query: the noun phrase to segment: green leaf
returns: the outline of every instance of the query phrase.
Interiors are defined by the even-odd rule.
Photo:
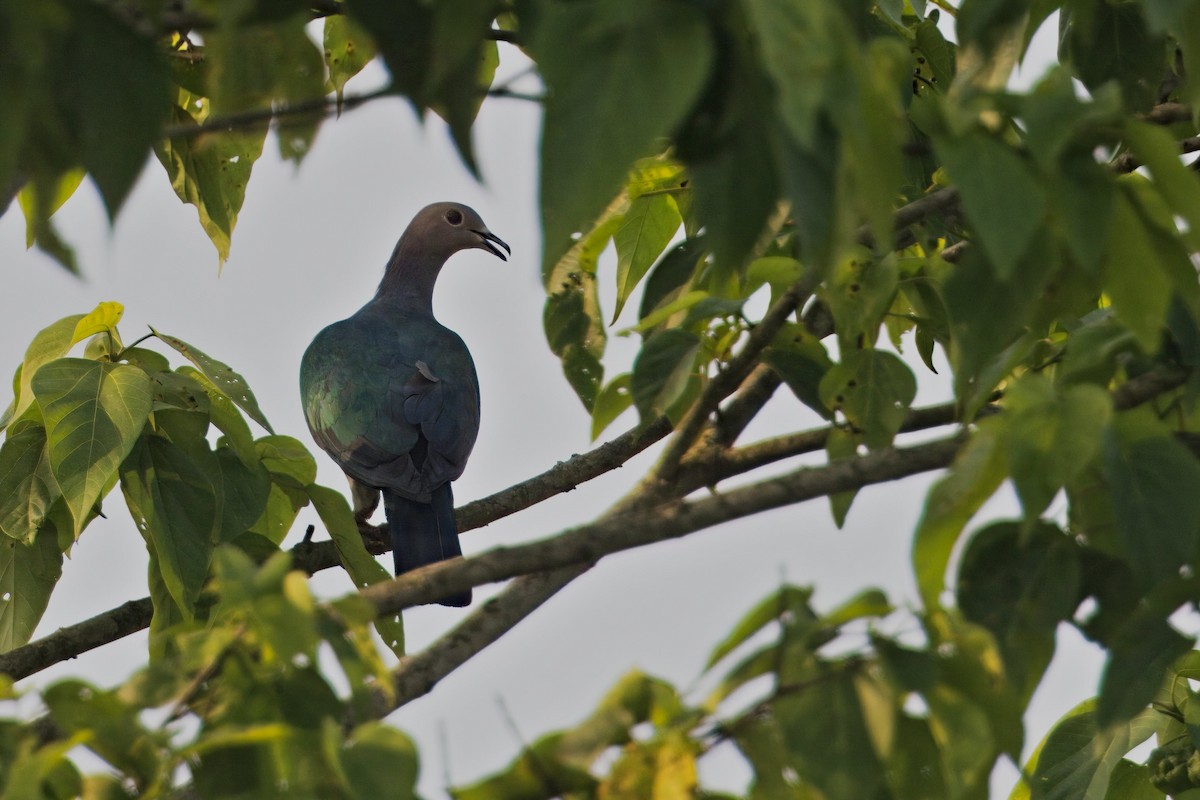
[[[969,248],[943,282],[942,293],[949,319],[951,338],[949,353],[954,372],[956,397],[967,407],[966,419],[971,417],[1001,379],[1008,375],[1013,365],[1010,361],[1022,357],[1026,351],[1021,337],[1030,335],[1029,324],[1046,285],[1053,276],[1052,253],[1047,253],[1045,260],[1023,259],[1019,275],[1008,281],[999,280],[976,248]]]
[[[607,337],[598,298],[596,272],[597,260],[618,227],[628,205],[628,200],[622,192],[595,221],[590,230],[573,245],[568,252],[543,274],[547,295],[543,316],[543,325],[550,348],[561,359],[566,377],[587,410],[591,412],[603,378],[603,368],[600,361],[606,347]]]
[[[453,140],[464,163],[476,177],[480,177],[473,150],[470,133],[473,123],[493,81],[499,61],[497,45],[487,37],[499,9],[495,0],[447,0],[432,6],[433,15],[430,53],[431,64],[427,82],[431,108],[448,122]]]
[[[215,489],[219,505],[218,541],[231,542],[246,534],[265,512],[272,487],[267,472],[261,464],[246,465],[229,447],[219,447],[210,458],[215,459],[216,471]]]
[[[1030,165],[1006,145],[988,135],[974,134],[962,138],[935,140],[935,149],[951,179],[959,189],[966,214],[975,229],[999,280],[1005,281],[1016,275],[1018,263],[1030,249],[1036,235],[1044,226],[1047,203],[1045,191]]]
[[[1053,209],[1062,219],[1066,242],[1077,262],[1088,275],[1099,275],[1107,250],[1105,237],[1096,235],[1098,230],[1107,230],[1111,224],[1112,205],[1116,191],[1113,176],[1093,161],[1090,156],[1071,160],[1062,170],[1063,175],[1052,178],[1051,196]]]
[[[630,205],[614,235],[614,243],[618,254],[617,277],[617,296],[612,321],[615,322],[629,297],[677,231],[682,221],[674,200],[668,194],[641,196],[631,201]]]
[[[780,115],[788,131],[798,143],[811,150],[817,145],[815,131],[824,98],[822,92],[813,89],[825,85],[845,43],[842,38],[844,21],[838,7],[819,3],[781,3],[770,0],[751,0],[745,4],[748,19],[759,40],[763,53],[762,64],[779,96]]]
[[[1144,712],[1168,677],[1171,666],[1177,659],[1190,651],[1195,643],[1195,637],[1184,636],[1160,616],[1139,609],[1119,628],[1109,647],[1109,657],[1101,679],[1100,692],[1096,710],[1097,723],[1102,726],[1125,722]]]
[[[1197,554],[1197,538],[1200,534],[1200,495],[1193,490],[1200,482],[1200,463],[1148,413],[1128,412],[1117,416],[1103,438],[1102,465],[1125,558],[1143,584],[1151,586],[1166,578],[1176,576],[1181,565],[1192,563]]]
[[[74,193],[87,173],[82,168],[69,171],[58,177],[54,191],[45,209],[39,209],[38,188],[36,182],[30,182],[20,189],[17,195],[18,202],[26,221],[26,249],[32,247],[37,241],[37,234],[39,226],[39,212],[53,215]]]
[[[1113,204],[1104,269],[1104,285],[1118,316],[1137,338],[1139,344],[1147,352],[1157,352],[1161,338],[1171,297],[1171,284],[1166,265],[1160,256],[1154,239],[1165,235],[1148,227],[1126,194],[1119,192]]]
[[[188,366],[179,368],[178,372],[196,381],[210,401],[208,410],[211,423],[224,434],[226,441],[246,466],[253,468],[259,464],[259,457],[251,430],[234,402],[200,371]]]
[[[929,720],[930,731],[938,747],[948,797],[978,797],[996,758],[996,745],[988,716],[983,709],[963,693],[943,684],[937,684],[923,696],[930,709]]]
[[[554,264],[570,246],[572,233],[583,230],[618,190],[632,162],[650,153],[657,139],[670,133],[691,109],[709,75],[713,49],[704,13],[692,5],[679,3],[645,3],[640,0],[615,0],[604,3],[566,3],[541,6],[529,42],[548,90],[542,139],[540,200],[544,232],[544,265]]]
[[[778,698],[771,706],[779,722],[795,771],[827,797],[836,798],[874,797],[879,794],[884,784],[883,770],[878,762],[864,719],[864,710],[856,690],[853,673],[842,670],[821,673],[810,687]]]
[[[89,3],[71,3],[71,38],[59,52],[60,99],[70,104],[76,124],[80,160],[99,190],[112,221],[144,166],[151,144],[160,136],[169,95],[168,70],[165,57],[156,40],[138,33],[107,8]]]
[[[858,449],[862,442],[861,434],[848,430],[841,426],[832,426],[826,444],[829,463],[833,465],[836,461],[853,459],[859,455]],[[839,530],[843,528],[847,514],[858,490],[835,493],[828,496],[835,523]]]
[[[1015,759],[1021,753],[1024,732],[1022,720],[1023,709],[1018,700],[1016,688],[1006,679],[1003,658],[993,635],[983,627],[965,620],[953,612],[934,611],[925,617],[926,632],[931,641],[930,649],[933,653],[938,681],[934,688],[942,686],[952,689],[968,702],[985,713],[990,734],[988,744],[994,756],[1004,752]]]
[[[338,552],[339,559],[358,589],[391,579],[391,575],[373,558],[364,545],[352,512],[344,497],[331,489],[311,483],[307,488],[308,496],[330,535]],[[391,616],[376,618],[375,625],[386,645],[399,657],[403,657],[405,650],[405,638],[402,616],[398,613]]]
[[[336,93],[340,109],[345,84],[373,59],[376,52],[374,42],[368,33],[351,18],[343,14],[333,14],[325,18],[323,38],[325,64],[328,72],[328,82],[327,89]]]
[[[48,604],[52,592],[61,574],[62,552],[58,549],[57,539],[52,529],[29,544],[7,538],[0,539],[0,652],[6,652],[29,641]]]
[[[145,436],[121,468],[121,486],[134,520],[156,558],[163,580],[172,600],[187,619],[191,618],[196,600],[209,574],[209,567],[218,531],[217,500],[212,482],[207,474],[180,448],[160,436]]]
[[[984,420],[961,449],[948,473],[933,486],[929,493],[913,540],[912,561],[922,600],[927,609],[938,608],[945,586],[945,575],[955,544],[969,520],[998,488],[1008,473],[996,425]]]
[[[316,463],[311,453],[294,437],[283,435],[263,436],[255,442],[259,458],[276,482],[298,489],[305,489],[316,480],[317,468]]]
[[[44,523],[51,509],[62,495],[50,470],[46,444],[46,430],[39,425],[30,425],[17,433],[9,435],[0,449],[0,532],[30,545]]]
[[[633,399],[630,387],[631,373],[622,373],[611,380],[598,394],[592,412],[592,422],[591,437],[594,442],[608,426],[627,409],[633,405]]]
[[[96,334],[107,333],[112,336],[116,337],[116,326],[122,317],[124,309],[123,305],[114,301],[103,301],[77,323],[72,339],[73,343],[81,341]]]
[[[428,106],[426,88],[431,58],[433,9],[426,4],[415,0],[347,0],[345,7],[349,16],[373,37],[385,61],[393,83],[398,91],[408,96],[419,111]]]
[[[800,327],[788,324],[772,344],[762,353],[762,360],[776,372],[800,401],[824,418],[833,419],[833,411],[822,402],[819,388],[822,380],[833,364],[822,344],[807,338]]]
[[[270,106],[274,103],[292,104],[324,97],[324,66],[322,53],[308,36],[305,27],[311,16],[302,12],[274,22],[254,24],[220,24],[205,33],[205,61],[210,64],[209,83],[212,115],[222,116]],[[308,152],[322,116],[312,115],[295,120],[283,121],[278,130],[281,156],[298,161]]]
[[[18,419],[34,401],[32,386],[33,377],[41,366],[66,354],[75,342],[74,335],[77,325],[86,315],[79,314],[65,317],[38,332],[27,348],[14,389],[16,395],[15,404],[9,419]]]
[[[1053,656],[1058,623],[1072,617],[1080,598],[1081,570],[1078,549],[1056,526],[1038,522],[1025,534],[1018,523],[1002,522],[987,526],[973,535],[962,556],[956,588],[957,605],[967,619],[985,627],[993,634],[1004,658],[1006,675],[1023,703],[1027,703]]]
[[[161,757],[161,742],[141,725],[137,717],[140,709],[124,701],[118,692],[105,690],[79,680],[68,679],[50,686],[42,695],[51,719],[59,730],[67,734],[87,734],[90,738],[88,746],[109,764],[123,772],[139,785],[149,785],[161,778],[166,766]]]
[[[834,317],[840,345],[844,352],[874,346],[883,317],[892,304],[897,288],[899,275],[895,258],[889,255],[876,261],[865,249],[857,249],[852,255],[838,262],[825,282],[821,297],[829,305]]]
[[[889,446],[904,421],[916,392],[916,381],[910,369],[900,358],[886,351],[866,349],[845,354],[842,363],[834,365],[821,380],[819,390],[822,403],[828,408],[840,410],[855,429],[862,432],[864,442],[871,450]]]
[[[687,239],[668,251],[652,269],[645,283],[638,315],[639,320],[646,320],[653,312],[670,304],[684,293],[701,260],[705,254],[702,237]]]
[[[149,416],[151,405],[150,383],[147,374],[138,367],[63,357],[42,366],[33,378],[32,388],[42,410],[46,425],[50,467],[74,520],[74,535],[78,537],[89,513],[102,496],[121,463],[134,447]]]
[[[643,421],[650,421],[664,413],[684,392],[688,379],[695,367],[695,360],[700,348],[700,337],[689,330],[671,328],[660,331],[647,340],[634,363],[630,384],[630,390],[635,404]]]
[[[889,785],[895,797],[939,798],[948,796],[944,780],[941,759],[941,751],[931,732],[928,720],[915,718],[903,713],[898,717],[895,738],[904,745],[892,748],[885,765]]]
[[[976,0],[965,4],[957,21],[956,30],[961,45],[979,45],[989,54],[1000,44],[1005,30],[1020,23],[1029,10],[1030,0]]]
[[[706,130],[705,125],[694,125],[679,135],[678,148],[690,170],[696,218],[704,225],[707,246],[711,248],[716,280],[741,274],[745,259],[766,231],[768,219],[776,209],[781,192],[779,176],[782,169],[776,162],[772,128],[763,122],[771,118],[772,101],[770,87],[745,47],[731,47],[727,65],[721,71],[721,78],[716,84],[722,93],[719,99],[709,100],[716,108],[712,113],[714,130]]]
[[[418,758],[416,750],[410,739],[402,733],[379,722],[371,721],[356,727],[348,737],[340,754],[341,765],[356,800],[387,797],[396,800],[412,800],[416,798],[416,783],[418,772]]]
[[[1125,754],[1154,734],[1158,725],[1158,715],[1150,710],[1144,711],[1128,722],[1106,727],[1099,726],[1096,716],[1096,702],[1094,698],[1082,702],[1061,718],[1038,746],[1026,767],[1033,776],[1032,786],[1022,781],[1014,791],[1009,800],[1027,800],[1032,797],[1041,800],[1104,800],[1112,773]]]
[[[815,620],[816,616],[809,604],[813,592],[812,588],[785,585],[761,601],[741,618],[732,631],[714,648],[703,669],[709,670],[755,634],[771,623],[791,614],[793,618]]]
[[[226,132],[219,136],[193,139],[182,137],[163,140],[155,148],[155,153],[166,171],[171,185],[179,199],[196,207],[200,223],[216,248],[220,265],[228,259],[232,235],[242,206],[253,166],[261,154],[267,131],[266,126],[246,132]],[[172,113],[175,124],[192,125],[204,122],[208,115],[208,102],[180,90],[178,104]],[[192,103],[201,103],[202,114],[196,115]]]
[[[1142,14],[1141,4],[1120,4],[1098,3],[1072,12],[1060,21],[1060,59],[1073,65],[1076,75],[1093,94],[1107,82],[1114,81],[1120,85],[1127,108],[1135,111],[1148,109],[1155,101],[1159,85],[1170,66],[1167,56],[1168,49],[1165,36],[1149,31]]]
[[[1098,386],[1084,384],[1069,387],[1059,393],[1049,379],[1038,373],[1027,373],[1009,387],[1005,394],[1005,414],[1000,417],[1000,430],[1009,461],[1011,474],[1027,520],[1036,519],[1049,504],[1059,490],[1085,467],[1099,451],[1102,435],[1112,414],[1112,404],[1107,392]]]
[[[163,334],[151,328],[155,336],[173,348],[194,364],[213,385],[235,403],[251,418],[272,434],[273,430],[258,406],[256,398],[243,377],[228,366],[173,336]]]
[[[1200,184],[1196,181],[1194,173],[1179,159],[1179,145],[1171,134],[1160,126],[1153,125],[1135,120],[1127,120],[1122,137],[1151,173],[1155,185],[1170,205],[1172,212],[1186,220],[1190,232],[1200,233]]]

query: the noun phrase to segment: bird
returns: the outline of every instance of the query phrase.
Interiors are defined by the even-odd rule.
[[[451,482],[460,477],[475,443],[480,423],[480,398],[477,374],[470,352],[461,338],[436,320],[431,306],[435,283],[445,262],[460,250],[483,249],[507,262],[512,249],[486,227],[477,211],[456,202],[438,202],[419,211],[402,234],[391,255],[375,296],[353,315],[320,330],[304,353],[300,370],[300,391],[306,422],[315,441],[349,477],[356,520],[368,520],[382,499],[393,551],[395,575],[462,555],[455,521]],[[471,604],[471,590],[438,598],[437,604],[459,607]]]

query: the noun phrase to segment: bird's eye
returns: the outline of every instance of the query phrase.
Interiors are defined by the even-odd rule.
[[[454,226],[462,224],[463,220],[463,216],[461,212],[455,209],[450,209],[445,213],[445,218],[448,223]]]

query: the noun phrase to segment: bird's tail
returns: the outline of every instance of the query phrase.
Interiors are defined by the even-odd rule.
[[[385,512],[391,537],[396,576],[422,566],[462,555],[454,515],[454,503],[450,484],[447,483],[433,492],[431,503],[424,503],[408,499],[387,490],[383,492]],[[440,598],[436,602],[442,605],[460,607],[470,605],[472,594],[470,589]]]

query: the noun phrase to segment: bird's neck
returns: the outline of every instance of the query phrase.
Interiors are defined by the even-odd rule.
[[[378,288],[376,299],[392,305],[398,305],[411,312],[432,316],[432,296],[438,275],[446,259],[418,246],[405,235],[397,244],[387,265],[384,276]]]

